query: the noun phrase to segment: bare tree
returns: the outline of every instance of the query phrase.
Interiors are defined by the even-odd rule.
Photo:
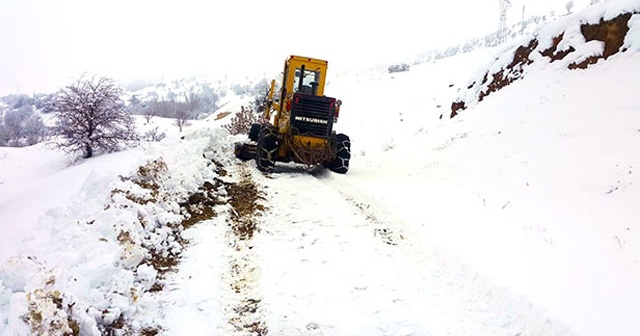
[[[9,140],[9,136],[7,131],[5,127],[1,122],[0,124],[0,146],[5,146]]]
[[[156,113],[154,109],[148,106],[143,110],[143,115],[145,119],[147,124],[149,123],[152,117],[156,115]]]
[[[201,96],[193,92],[191,92],[188,94],[185,93],[184,98],[185,96],[185,106],[189,112],[190,115],[195,118],[198,114],[197,112],[201,109],[203,100]]]
[[[179,130],[181,133],[184,127],[189,125],[189,120],[191,119],[189,110],[183,106],[176,105],[176,109],[175,113],[176,119],[174,123],[175,125],[179,127]]]
[[[0,145],[6,145],[14,147],[30,146],[36,144],[45,136],[46,128],[40,116],[33,111],[33,106],[28,104],[23,104],[16,108],[10,108],[6,110],[0,124],[2,128],[0,131]]]
[[[201,103],[201,110],[205,111],[206,114],[210,113],[216,110],[218,106],[219,96],[217,92],[207,83],[205,83],[200,87]]]
[[[11,142],[15,142],[11,146],[18,146],[19,141],[23,136],[23,126],[26,120],[26,119],[30,118],[33,113],[32,107],[29,105],[24,106],[20,106],[19,108],[12,109],[8,109],[5,113],[4,118],[4,123],[5,131],[7,135]]]
[[[153,111],[155,117],[156,116],[167,118],[173,118],[175,115],[175,102],[170,100],[165,100],[163,97],[159,100],[155,99],[149,102],[148,105]]]
[[[25,121],[24,127],[26,140],[26,145],[30,146],[35,144],[39,142],[45,138],[47,131],[46,127],[39,116],[34,116]]]
[[[82,152],[85,159],[93,156],[95,150],[101,150],[108,152],[119,150],[122,145],[137,143],[138,137],[132,117],[125,111],[123,102],[121,98],[123,93],[121,88],[116,85],[113,80],[104,77],[100,78],[85,79],[81,77],[76,83],[61,90],[54,95],[54,105],[57,112],[55,134],[61,137],[53,144],[69,153]]]

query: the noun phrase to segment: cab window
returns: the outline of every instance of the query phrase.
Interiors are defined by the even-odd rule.
[[[298,92],[309,94],[316,94],[318,85],[320,78],[320,71],[304,70],[298,68],[295,72],[293,91]]]

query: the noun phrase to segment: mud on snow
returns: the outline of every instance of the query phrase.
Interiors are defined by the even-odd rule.
[[[228,255],[229,261],[229,285],[233,291],[231,301],[231,306],[227,313],[230,323],[234,328],[238,335],[267,335],[268,331],[266,323],[261,319],[260,306],[262,299],[259,293],[258,283],[260,275],[260,270],[257,260],[256,250],[253,249],[254,235],[258,229],[256,217],[260,216],[264,208],[261,202],[264,198],[252,178],[252,171],[243,163],[238,169],[239,181],[228,185],[229,203],[231,207],[231,215],[228,220],[228,231],[226,235],[231,249]]]

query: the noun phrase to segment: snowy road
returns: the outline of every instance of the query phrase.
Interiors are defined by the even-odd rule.
[[[606,1],[588,11],[561,19],[536,33],[540,51],[533,51],[523,78],[475,103],[478,85],[495,70],[507,68],[524,45],[519,42],[412,65],[410,72],[388,73],[386,67],[332,76],[326,91],[344,102],[337,130],[352,138],[351,165],[346,176],[280,164],[270,177],[257,172],[254,162],[241,163],[233,156],[233,144],[247,137],[228,133],[229,118],[195,120],[185,133],[176,131],[173,120],[154,117],[151,123],[139,117],[138,124],[148,131],[159,126],[170,135],[163,141],[70,164],[61,153],[45,151],[43,145],[18,149],[0,149],[0,335],[40,335],[49,330],[86,335],[314,335],[510,335],[637,336],[640,329],[640,249],[638,154],[640,150],[639,73],[640,9],[638,1]],[[579,71],[567,68],[582,61],[602,45],[581,35],[583,25],[633,11],[622,52]],[[562,48],[575,48],[562,62],[549,62],[542,52],[563,35]],[[221,112],[231,112],[252,97],[231,96]],[[451,120],[449,105],[462,99],[470,103],[465,111]]]
[[[552,334],[567,335],[567,330],[552,324],[522,301],[502,289],[492,286],[470,270],[411,233],[410,223],[401,223],[390,209],[332,179],[329,173],[324,172],[317,178],[301,171],[294,171],[290,173],[279,174],[267,181],[258,177],[259,182],[268,184],[269,211],[264,218],[263,233],[257,241],[263,268],[270,268],[264,275],[264,301],[269,313],[267,320],[271,331],[278,335],[479,335]],[[282,297],[290,299],[286,302],[277,302]]]
[[[528,302],[505,289],[495,286],[412,231],[411,223],[401,222],[390,208],[341,183],[328,172],[308,172],[301,168],[282,166],[276,174],[264,176],[251,167],[239,166],[241,171],[249,171],[253,180],[265,194],[264,204],[267,208],[258,219],[258,228],[253,239],[239,240],[230,233],[228,222],[220,218],[197,225],[190,234],[194,243],[185,255],[175,282],[170,285],[168,306],[173,306],[167,315],[169,334],[183,334],[187,327],[190,335],[207,334],[214,330],[224,334],[247,335],[309,335],[571,335],[569,331],[532,307]],[[226,321],[207,320],[207,316],[225,316]],[[184,320],[188,315],[194,322],[185,327]],[[239,272],[241,277],[242,289],[237,286]],[[217,262],[216,254],[227,257]]]

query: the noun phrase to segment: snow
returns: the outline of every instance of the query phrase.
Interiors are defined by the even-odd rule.
[[[407,223],[419,223],[425,236],[433,243],[443,246],[496,283],[509,287],[543,307],[553,316],[569,322],[580,335],[630,334],[638,329],[640,296],[637,284],[640,275],[638,267],[638,233],[632,222],[639,214],[635,202],[640,196],[634,182],[638,160],[632,153],[639,151],[640,119],[634,112],[640,106],[630,98],[639,84],[637,76],[630,76],[628,71],[638,66],[637,57],[622,57],[586,72],[541,72],[505,88],[498,96],[488,98],[454,122],[415,136],[412,140],[382,154],[370,157],[371,150],[362,145],[378,140],[385,129],[368,129],[370,136],[353,142],[354,162],[359,162],[368,169],[362,171],[355,167],[341,182],[380,198],[381,202],[396,210]],[[403,197],[409,190],[419,191],[420,197]],[[604,95],[601,89],[616,87]],[[394,177],[380,181],[379,176]]]
[[[623,48],[629,49],[629,51],[634,52],[638,52],[640,49],[640,33],[640,15],[633,15],[629,21],[629,32],[628,32],[624,42]]]
[[[105,327],[125,320],[134,331],[159,327],[165,335],[249,335],[240,325],[264,326],[273,335],[636,335],[640,329],[640,231],[639,223],[640,109],[636,87],[640,87],[638,15],[631,16],[625,47],[629,49],[582,70],[567,70],[566,65],[578,58],[603,52],[598,42],[585,43],[574,24],[639,10],[637,1],[610,0],[537,31],[542,50],[562,31],[567,32],[558,50],[574,45],[573,59],[551,64],[538,55],[524,77],[449,119],[451,102],[466,94],[470,83],[509,60],[518,44],[485,49],[412,67],[408,72],[390,74],[383,68],[333,78],[325,92],[344,101],[337,130],[352,137],[351,170],[345,175],[279,163],[276,173],[266,177],[257,171],[253,162],[242,163],[233,157],[232,144],[245,136],[231,136],[221,127],[232,118],[197,120],[180,135],[170,120],[154,117],[148,125],[138,119],[142,132],[157,127],[168,134],[164,140],[117,153],[74,161],[42,144],[24,148],[0,148],[0,335],[62,334],[77,326],[80,335],[100,335]],[[264,208],[253,240],[240,240],[230,231],[230,205],[216,205],[216,216],[183,231],[189,242],[176,271],[167,274],[161,291],[152,290],[162,275],[147,263],[150,248],[165,256],[183,249],[170,232],[186,216],[179,205],[207,181],[237,182],[246,173],[262,191]],[[222,113],[246,103],[227,96]],[[25,316],[39,316],[45,323],[25,323]],[[151,167],[152,173],[140,175],[140,166]],[[215,166],[223,165],[228,174],[221,173]]]

